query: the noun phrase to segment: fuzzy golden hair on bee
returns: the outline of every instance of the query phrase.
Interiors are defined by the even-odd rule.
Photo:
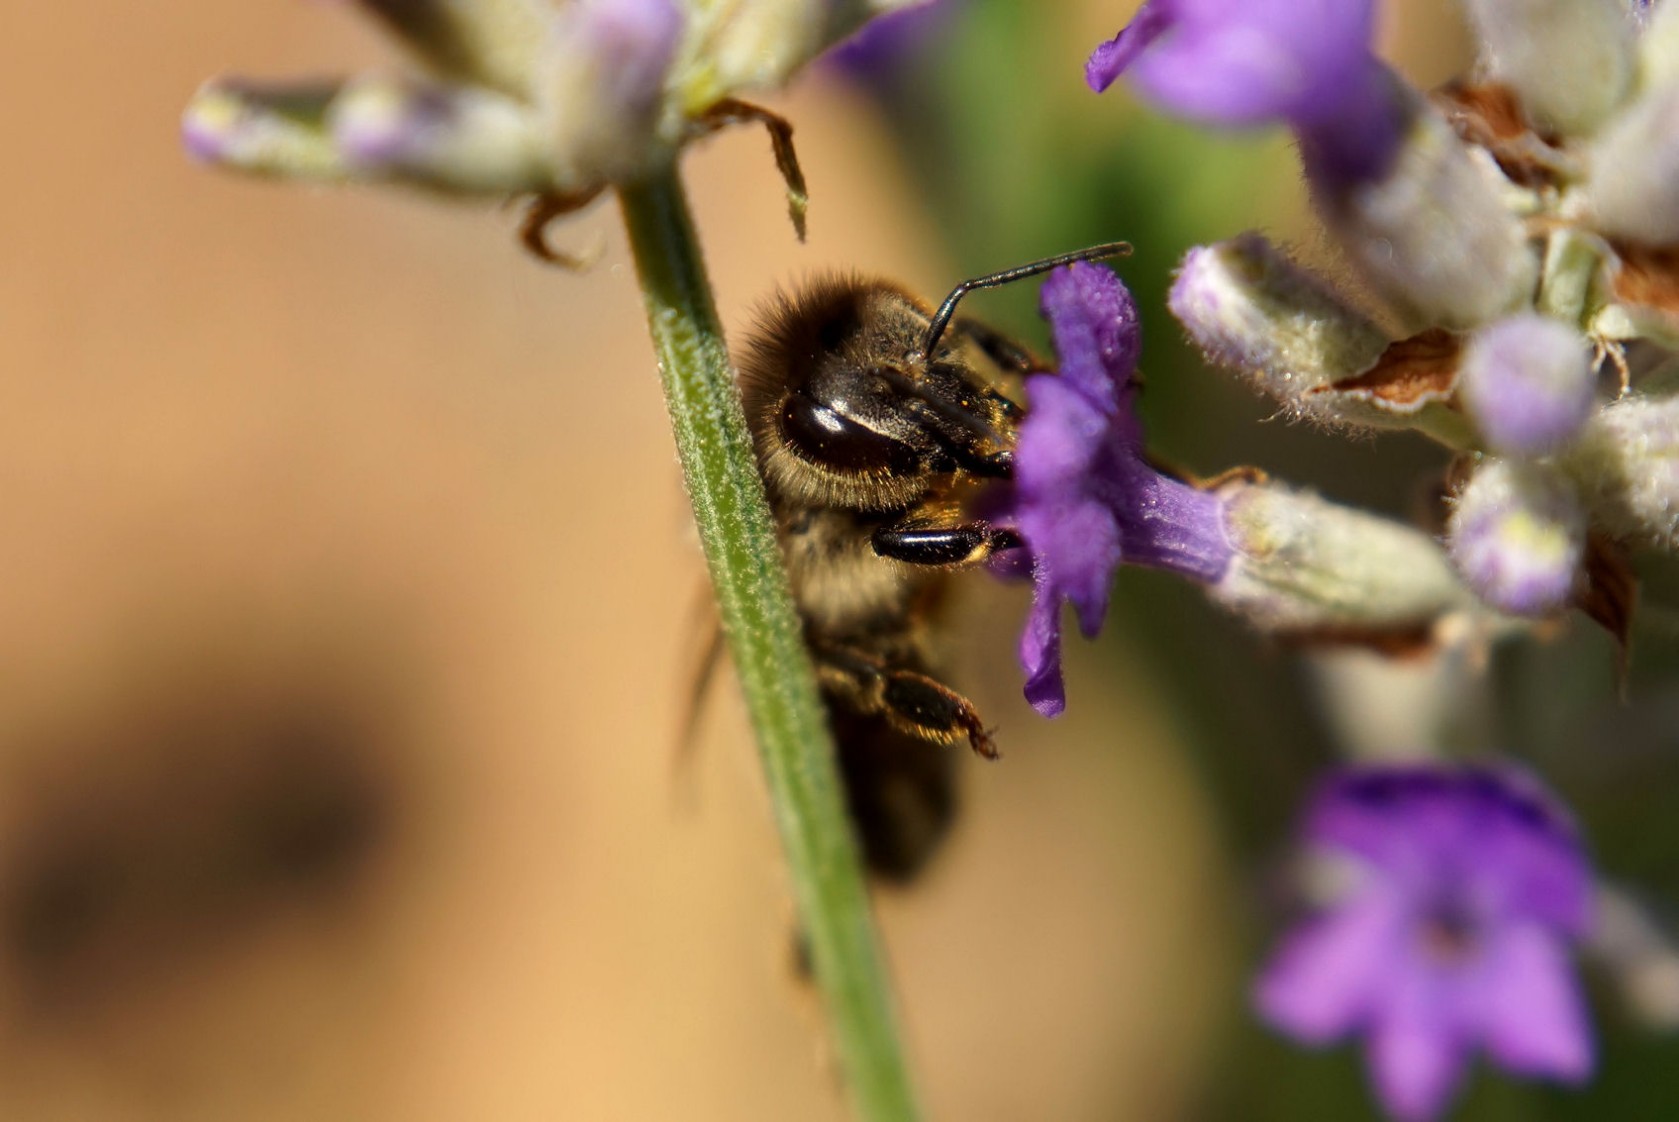
[[[982,491],[1012,478],[1014,446],[1023,412],[1007,391],[1028,373],[1045,369],[1024,347],[982,323],[954,315],[963,293],[1045,272],[1067,261],[1114,255],[1107,245],[964,282],[936,310],[893,282],[851,274],[819,274],[794,293],[776,292],[757,312],[755,330],[737,357],[744,406],[789,579],[833,729],[850,809],[868,865],[878,875],[901,882],[916,875],[949,829],[957,807],[951,745],[965,744],[984,758],[998,755],[993,738],[971,702],[940,680],[934,637],[951,574],[1023,545],[1015,530],[986,521]]]
[[[743,401],[791,583],[836,736],[851,811],[871,870],[892,880],[908,879],[923,865],[951,824],[955,808],[953,744],[966,743],[985,756],[996,754],[988,732],[968,701],[936,678],[930,632],[936,628],[947,574],[1011,540],[968,518],[965,500],[987,480],[1006,478],[1018,412],[999,387],[999,364],[972,340],[972,324],[953,330],[928,359],[924,353],[934,315],[928,304],[891,282],[850,273],[817,275],[794,293],[776,292],[758,309],[754,331],[738,356]]]
[[[815,276],[795,292],[778,291],[759,309],[754,330],[739,361],[743,401],[767,486],[789,502],[812,507],[881,510],[908,506],[926,490],[909,452],[867,426],[870,418],[842,417],[819,407],[793,408],[826,372],[856,381],[890,372],[913,379],[910,358],[928,321],[927,307],[897,285],[857,274],[826,273]],[[854,453],[833,458],[804,454],[854,444]],[[847,391],[852,401],[862,396],[855,385]]]
[[[928,305],[892,282],[854,275],[819,275],[793,295],[778,292],[759,312],[757,329],[741,356],[741,381],[746,411],[767,485],[780,498],[799,505],[869,511],[903,510],[961,471],[995,475],[996,458],[1011,446],[1016,408],[995,384],[997,367],[972,340],[969,322],[946,334],[929,357],[923,353],[933,315]]]

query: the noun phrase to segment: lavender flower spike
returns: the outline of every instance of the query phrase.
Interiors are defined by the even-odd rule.
[[[1454,1094],[1472,1054],[1483,1049],[1494,1063],[1516,1074],[1579,1083],[1592,1072],[1593,1050],[1586,1012],[1568,957],[1569,946],[1583,938],[1592,922],[1593,876],[1574,831],[1564,815],[1529,776],[1512,768],[1411,765],[1367,768],[1336,773],[1323,785],[1306,817],[1303,840],[1308,849],[1350,867],[1338,897],[1289,935],[1257,981],[1259,1013],[1279,1030],[1307,1044],[1322,1045],[1361,1033],[1377,1095],[1391,1116],[1406,1122],[1437,1118]]]
[[[1303,146],[1347,176],[1364,179],[1380,174],[1398,141],[1401,121],[1387,75],[1369,49],[1374,24],[1371,0],[1149,0],[1113,40],[1098,46],[1086,64],[1086,82],[1099,93],[1125,72],[1144,96],[1171,111],[1201,122],[1238,127],[1286,120],[1300,135]]]
[[[1043,286],[1041,301],[1061,361],[1060,374],[1031,376],[1025,385],[1030,408],[1023,422],[1015,455],[1014,488],[995,522],[1016,528],[1031,553],[1036,597],[1020,644],[1028,700],[1045,716],[1057,716],[1066,704],[1060,666],[1060,611],[1063,601],[1073,604],[1083,633],[1093,637],[1104,619],[1112,575],[1122,561],[1168,569],[1204,582],[1219,579],[1233,556],[1224,531],[1221,499],[1157,471],[1144,460],[1142,427],[1132,411],[1140,337],[1136,308],[1128,291],[1110,271],[1082,262],[1054,272]]]
[[[334,182],[400,183],[456,196],[538,195],[562,214],[614,185],[636,182],[733,117],[726,104],[738,95],[780,87],[816,53],[908,0],[735,0],[727,4],[656,0],[355,0],[355,4],[386,27],[419,65],[399,78],[370,77],[299,87],[266,87],[226,80],[203,87],[187,109],[182,127],[187,148],[200,160],[256,174]],[[797,221],[804,202],[796,174],[785,171]]]

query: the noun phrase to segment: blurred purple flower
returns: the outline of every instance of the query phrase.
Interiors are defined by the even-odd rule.
[[[1307,1044],[1326,1044],[1358,1032],[1366,1036],[1370,1069],[1378,1096],[1390,1114],[1407,1122],[1436,1118],[1452,1097],[1474,1052],[1483,1047],[1497,1065],[1520,1074],[1579,1083],[1591,1073],[1593,1050],[1586,1014],[1569,959],[1568,946],[1586,933],[1592,918],[1593,877],[1568,818],[1527,774],[1511,768],[1398,765],[1341,771],[1324,783],[1306,819],[1305,844],[1350,862],[1358,876],[1349,893],[1289,935],[1258,981],[1256,993],[1260,1013],[1280,1030]]]
[[[1086,63],[1086,83],[1101,93],[1125,72],[1143,95],[1170,111],[1204,123],[1244,128],[1283,120],[1294,128],[1309,159],[1338,179],[1370,179],[1384,171],[1399,142],[1404,112],[1391,78],[1370,51],[1374,20],[1372,0],[1148,0],[1115,38],[1097,47]]]
[[[855,78],[867,82],[877,82],[893,77],[948,29],[948,25],[965,0],[927,0],[877,17],[864,24],[858,32],[828,51],[824,60]]]
[[[1066,704],[1060,664],[1060,618],[1062,602],[1072,603],[1085,636],[1094,636],[1104,619],[1112,575],[1122,561],[1167,569],[1207,582],[1220,578],[1233,555],[1224,530],[1221,499],[1161,473],[1144,459],[1142,427],[1133,412],[1140,341],[1138,316],[1132,297],[1113,272],[1082,262],[1054,272],[1044,284],[1040,301],[1060,359],[1060,374],[1035,375],[1025,382],[1029,405],[1015,453],[1014,486],[994,521],[1017,530],[1031,553],[1036,596],[1019,646],[1029,702],[1044,716],[1057,716]]]

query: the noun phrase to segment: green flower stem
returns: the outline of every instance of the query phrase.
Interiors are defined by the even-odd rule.
[[[841,1063],[859,1115],[868,1122],[906,1122],[918,1117],[897,1037],[891,1001],[825,720],[754,457],[721,328],[681,182],[674,167],[619,190],[684,474],[736,671],[754,724],[800,915]]]

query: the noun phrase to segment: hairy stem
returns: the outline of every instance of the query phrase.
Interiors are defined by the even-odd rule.
[[[753,722],[802,922],[841,1064],[859,1115],[868,1122],[901,1122],[917,1115],[895,1028],[892,1005],[823,712],[753,453],[721,329],[681,182],[674,167],[619,190],[683,470],[732,657]]]

